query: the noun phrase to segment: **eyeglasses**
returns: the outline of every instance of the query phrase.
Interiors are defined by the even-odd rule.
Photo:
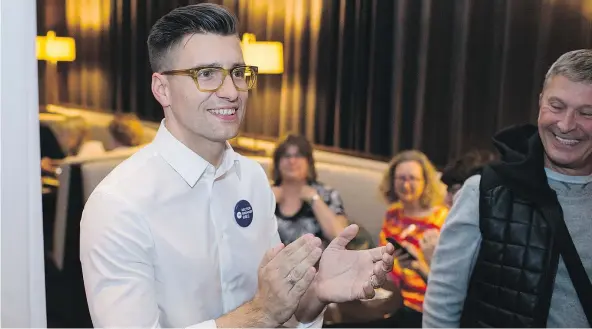
[[[395,176],[395,182],[403,184],[407,182],[414,184],[418,183],[423,181],[423,178],[421,178],[413,176]]]
[[[298,153],[290,154],[286,153],[281,155],[281,158],[285,159],[289,159],[293,158],[297,159],[301,159],[305,158],[305,155],[301,154],[302,153]]]
[[[232,82],[238,91],[249,91],[255,86],[257,78],[258,68],[257,66],[237,66],[230,69],[226,69],[221,67],[198,67],[189,69],[177,70],[173,70],[162,72],[160,73],[164,75],[170,75],[191,76],[200,92],[215,92],[219,90],[227,76],[230,75]]]

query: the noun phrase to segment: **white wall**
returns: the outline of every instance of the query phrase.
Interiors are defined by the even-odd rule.
[[[41,199],[38,106],[37,64],[35,56],[36,14],[36,0],[0,0],[0,166],[1,270],[1,311],[0,326],[5,327],[46,327],[42,220],[41,213]]]

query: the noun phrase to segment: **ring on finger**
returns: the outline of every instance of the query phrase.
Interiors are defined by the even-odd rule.
[[[289,273],[287,277],[288,281],[291,285],[295,285],[297,281],[293,276],[292,273]]]

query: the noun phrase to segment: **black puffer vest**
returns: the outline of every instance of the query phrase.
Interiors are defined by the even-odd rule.
[[[502,156],[502,161],[487,167],[482,171],[480,190],[480,228],[482,236],[481,246],[470,281],[461,320],[461,327],[546,327],[554,281],[558,265],[559,253],[557,246],[556,223],[562,220],[562,212],[555,193],[548,185],[544,167],[544,152],[536,127],[530,125],[510,128],[501,132],[493,140]]]

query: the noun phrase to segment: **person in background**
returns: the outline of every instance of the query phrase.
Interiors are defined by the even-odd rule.
[[[56,174],[56,169],[58,166],[60,161],[65,157],[65,153],[51,128],[48,126],[40,123],[40,146],[41,168],[42,175],[52,175],[52,176]]]
[[[61,140],[64,147],[66,155],[72,157],[91,157],[105,153],[105,149],[103,143],[98,140],[89,140],[89,129],[88,124],[82,116],[69,116],[60,127]]]
[[[450,207],[453,205],[454,197],[468,178],[476,174],[479,174],[484,165],[496,160],[496,156],[493,152],[486,150],[475,150],[468,152],[446,166],[442,173],[441,180],[447,187],[447,194],[444,202]]]
[[[113,150],[124,149],[141,145],[144,141],[144,132],[142,123],[135,114],[129,113],[117,113],[109,124],[108,129],[113,138],[114,144]]]
[[[432,264],[432,270],[424,306],[423,326],[428,328],[441,327],[554,327],[583,328],[592,325],[592,172],[592,49],[583,49],[568,52],[559,57],[547,72],[539,99],[538,126],[528,124],[506,128],[494,136],[493,141],[501,156],[501,162],[486,165],[480,174],[469,178],[460,190],[442,231]]]
[[[343,203],[338,191],[318,181],[313,155],[313,147],[305,137],[300,135],[288,135],[284,140],[280,142],[274,151],[272,173],[273,185],[272,189],[277,203],[275,212],[278,222],[278,231],[282,242],[288,244],[309,232],[322,239],[325,246],[345,229],[349,224],[345,214]]]
[[[62,160],[66,157],[91,157],[105,153],[105,149],[103,143],[97,140],[89,140],[88,136],[89,134],[88,125],[85,119],[81,116],[66,116],[63,122],[56,129],[55,134],[51,128],[43,125],[40,126],[41,163],[42,175],[55,175]]]
[[[397,327],[421,327],[422,308],[429,267],[428,261],[431,256],[426,260],[422,248],[426,250],[432,248],[434,232],[437,233],[444,222],[449,209],[443,204],[444,194],[438,174],[434,166],[424,154],[418,151],[412,150],[402,152],[396,155],[390,163],[379,188],[382,195],[388,203],[389,207],[386,213],[379,239],[381,245],[387,245],[387,238],[392,238],[407,249],[415,259],[411,259],[408,254],[397,251],[391,278],[400,288],[404,303],[404,308],[397,313]]]

